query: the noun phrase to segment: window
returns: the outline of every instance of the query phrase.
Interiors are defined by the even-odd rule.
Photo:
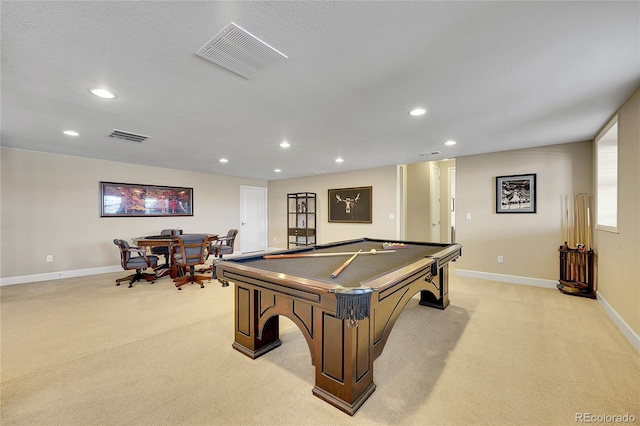
[[[597,228],[605,231],[617,232],[618,200],[618,124],[616,116],[603,130],[596,139],[597,183]]]

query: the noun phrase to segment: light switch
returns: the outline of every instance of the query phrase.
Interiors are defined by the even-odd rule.
[[[388,215],[388,219],[391,220],[393,220],[395,217],[394,213],[389,213]]]
[[[467,220],[471,220],[471,213],[466,213],[465,215],[465,219]]]

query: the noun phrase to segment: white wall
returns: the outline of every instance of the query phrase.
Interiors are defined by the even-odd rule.
[[[618,232],[596,231],[595,236],[597,267],[597,280],[598,292],[635,333],[634,340],[639,345],[636,349],[640,350],[640,277],[640,88],[634,93],[618,112]]]
[[[3,278],[119,265],[119,253],[113,242],[114,238],[130,239],[134,237],[157,234],[164,228],[180,228],[187,232],[196,232],[226,234],[229,228],[240,228],[240,185],[266,187],[268,182],[138,165],[3,148],[0,152],[1,158],[1,276]],[[194,217],[168,217],[100,218],[100,181],[104,181],[190,187],[194,189]],[[46,255],[53,255],[54,262],[46,263]]]
[[[269,246],[277,248],[287,248],[287,219],[286,215],[287,199],[287,193],[304,192],[313,192],[317,194],[317,243],[320,244],[363,237],[387,239],[395,239],[398,216],[397,207],[397,174],[395,166],[340,173],[325,174],[293,179],[286,179],[269,182]],[[328,189],[355,187],[372,186],[372,224],[354,223],[328,223]],[[389,213],[394,214],[394,218],[389,220]]]
[[[564,243],[561,225],[561,198],[563,194],[578,193],[592,193],[592,175],[591,142],[573,143],[456,158],[457,185],[456,194],[458,205],[456,209],[457,241],[463,245],[463,257],[456,262],[456,268],[493,274],[500,274],[558,281],[559,266],[558,247]],[[537,173],[537,214],[495,214],[495,176],[526,174]],[[504,264],[497,263],[497,256],[503,256]],[[471,220],[464,219],[467,213],[471,215]]]

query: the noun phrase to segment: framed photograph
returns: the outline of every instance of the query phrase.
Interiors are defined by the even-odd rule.
[[[333,189],[328,189],[328,221],[339,223],[372,223],[372,186],[364,187]]]
[[[496,213],[536,213],[536,174],[522,174],[524,175],[501,176],[496,176]]]
[[[135,184],[108,182],[100,182],[101,217],[143,217],[166,216],[193,216],[193,188],[175,187]]]

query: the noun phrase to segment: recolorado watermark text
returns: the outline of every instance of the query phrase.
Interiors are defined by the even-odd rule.
[[[625,414],[606,414],[608,413],[598,414],[588,413],[575,413],[575,423],[591,423],[595,424],[600,423],[636,423],[637,419],[635,415],[627,413]]]

